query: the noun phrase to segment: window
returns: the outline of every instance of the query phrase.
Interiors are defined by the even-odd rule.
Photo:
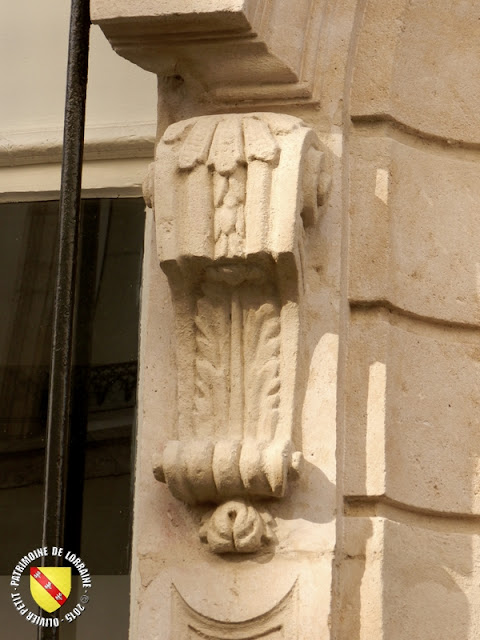
[[[93,585],[89,613],[71,625],[61,625],[60,638],[80,640],[95,637],[128,638],[129,555],[132,501],[131,480],[135,419],[138,337],[138,321],[144,222],[144,204],[141,198],[99,199],[83,200],[81,218],[82,234],[77,275],[75,346],[73,377],[72,425],[75,448],[72,460],[73,478],[69,494],[66,548],[78,551],[90,569]],[[8,584],[14,561],[41,544],[45,437],[58,224],[58,202],[0,204],[0,447],[0,509],[3,532],[0,548],[0,579]],[[28,625],[16,612],[7,599],[0,603],[1,617],[9,627],[9,640],[36,638],[36,627]],[[21,590],[29,603],[29,577],[23,577]]]

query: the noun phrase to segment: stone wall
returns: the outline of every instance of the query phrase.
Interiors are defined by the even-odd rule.
[[[477,244],[478,174],[478,116],[475,106],[480,87],[473,76],[478,50],[473,32],[480,15],[476,2],[394,2],[366,2],[358,34],[350,86],[349,197],[349,325],[345,396],[344,531],[339,574],[338,631],[340,637],[431,638],[475,638],[478,632],[477,568],[478,492],[477,418],[479,361],[477,356],[479,308]]]
[[[159,142],[145,192],[152,208],[145,261],[141,358],[142,363],[132,583],[131,638],[309,638],[414,640],[474,640],[478,625],[477,535],[479,524],[477,441],[479,291],[477,249],[478,171],[478,4],[472,0],[360,0],[299,2],[294,13],[282,2],[208,2],[194,3],[93,0],[93,15],[120,54],[159,74]],[[268,432],[246,431],[247,418],[268,400],[259,400],[256,378],[266,365],[280,381],[267,396],[278,400],[279,427]],[[268,303],[278,321],[269,338],[281,337],[266,355],[245,356],[244,344],[249,340],[248,315]],[[200,365],[209,339],[220,362],[226,353],[239,372],[260,357],[256,371],[231,377],[225,389],[226,365]],[[196,402],[197,373],[206,370],[201,400],[223,389],[223,399],[208,404]],[[244,540],[255,528],[257,544],[239,551],[242,525]],[[300,130],[310,142],[298,148],[291,140]],[[312,166],[308,145],[323,157]],[[256,126],[255,145],[246,129]]]

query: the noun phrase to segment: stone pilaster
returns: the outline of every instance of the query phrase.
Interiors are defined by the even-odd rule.
[[[479,163],[478,7],[474,0],[451,3],[400,0],[200,1],[93,0],[92,15],[119,53],[159,76],[159,131],[155,161],[145,184],[150,211],[144,275],[139,423],[133,553],[131,639],[210,638],[244,640],[258,637],[351,640],[474,640],[479,627],[478,580],[479,483],[477,445],[479,289],[478,233]]]

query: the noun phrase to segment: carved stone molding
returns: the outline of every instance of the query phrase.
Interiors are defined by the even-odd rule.
[[[313,90],[313,77],[323,9],[323,4],[313,0],[296,0],[294,12],[290,2],[273,2],[267,0],[121,0],[91,0],[92,21],[100,26],[116,52],[140,66],[161,76],[178,76],[187,77],[216,102],[259,101],[311,99]]]
[[[324,156],[315,133],[295,117],[267,113],[239,115],[202,116],[170,126],[160,141],[145,189],[148,202],[154,207],[159,260],[169,279],[176,315],[179,408],[176,439],[169,441],[155,465],[155,478],[166,483],[174,496],[188,504],[215,503],[221,505],[202,527],[201,537],[215,553],[256,551],[273,538],[268,519],[251,504],[252,500],[284,497],[289,475],[298,470],[301,455],[294,447],[292,436],[299,411],[297,387],[305,229],[315,223],[324,194],[322,166]]]
[[[297,637],[298,611],[298,584],[296,581],[287,594],[269,610],[263,614],[250,619],[232,622],[215,619],[204,615],[193,608],[187,603],[174,585],[172,585],[172,618],[173,630],[172,637],[178,637],[187,640],[253,640],[259,638],[266,638],[270,640],[291,640]]]

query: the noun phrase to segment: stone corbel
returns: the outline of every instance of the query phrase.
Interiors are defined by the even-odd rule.
[[[214,552],[254,552],[273,538],[268,515],[255,506],[255,501],[284,497],[289,476],[298,471],[301,455],[292,442],[293,427],[298,415],[297,384],[305,230],[315,223],[324,194],[322,169],[324,154],[315,133],[296,117],[266,113],[253,114],[204,116],[170,125],[157,147],[156,157],[146,184],[146,197],[154,208],[159,261],[168,278],[176,313],[176,326],[179,406],[176,438],[168,442],[154,467],[155,477],[166,484],[174,496],[190,505],[209,503],[218,505],[212,515],[207,516],[199,534]]]

